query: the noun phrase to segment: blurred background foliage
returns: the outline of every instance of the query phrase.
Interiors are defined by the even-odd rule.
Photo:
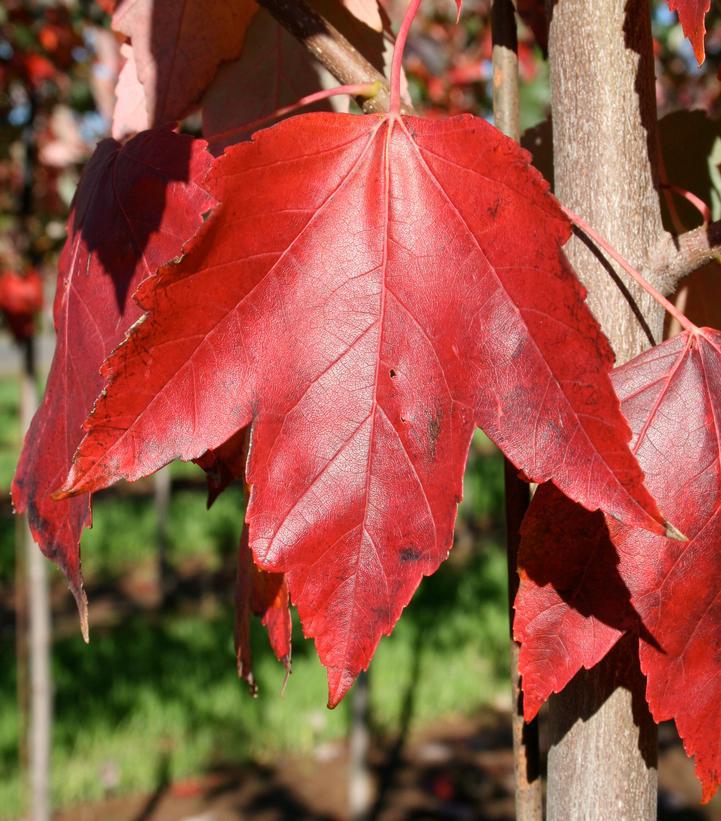
[[[165,596],[159,586],[158,528],[150,480],[113,489],[96,497],[93,528],[83,540],[83,562],[91,606],[91,647],[83,646],[72,601],[58,572],[53,571],[55,718],[53,761],[53,800],[57,808],[125,792],[155,789],[159,773],[173,781],[214,766],[265,760],[281,751],[310,752],[348,732],[348,704],[332,712],[325,710],[325,679],[314,652],[295,625],[292,675],[281,697],[282,674],[259,628],[253,636],[261,696],[252,701],[236,677],[232,644],[232,581],[244,503],[241,487],[231,487],[206,514],[204,479],[190,464],[171,467],[172,495],[165,530]],[[40,372],[46,374],[52,349],[51,310],[56,258],[64,239],[64,223],[80,172],[98,140],[107,137],[120,58],[102,3],[85,0],[5,0],[0,9],[0,277],[40,271],[46,298],[38,329]],[[377,733],[389,735],[449,714],[510,703],[507,681],[507,601],[503,530],[503,466],[496,449],[479,433],[472,447],[452,556],[435,576],[424,581],[391,638],[383,640],[371,668],[372,722]],[[491,44],[488,0],[467,0],[458,26],[452,2],[427,0],[410,40],[406,64],[411,94],[418,110],[432,117],[469,112],[491,119]],[[0,772],[0,817],[15,817],[22,809],[14,629],[15,532],[8,492],[20,443],[17,372],[21,361],[10,333],[0,343]],[[707,60],[700,69],[675,17],[664,3],[653,3],[659,115],[700,108],[701,169],[718,164],[719,64],[721,60],[721,21],[715,8],[708,17]],[[549,94],[547,64],[530,28],[520,27],[522,126],[532,130],[527,141],[542,168]],[[693,181],[671,179],[717,207],[720,200],[708,173]],[[388,1],[390,16],[397,21],[402,2]],[[675,168],[671,150],[666,172]]]

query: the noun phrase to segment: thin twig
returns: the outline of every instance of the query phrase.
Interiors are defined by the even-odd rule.
[[[263,126],[282,118],[303,108],[334,96],[344,95],[357,96],[368,100],[375,95],[380,87],[377,82],[370,85],[366,84],[341,86],[326,90],[322,90],[303,97],[294,103],[280,108],[265,116],[225,131],[213,135],[213,141],[219,141],[231,137],[252,132]]]
[[[693,333],[698,333],[698,328],[687,317],[662,294],[617,250],[601,235],[577,214],[563,206],[562,209],[571,222],[576,226],[600,248],[604,251],[628,273],[646,292],[687,330]]]
[[[399,30],[394,49],[391,70],[389,111],[393,114],[401,114],[401,79],[403,54],[411,26],[419,8],[421,0],[410,0],[408,7]]]
[[[538,720],[526,723],[523,716],[523,696],[518,666],[519,648],[513,637],[514,603],[518,587],[518,552],[520,541],[520,527],[530,501],[530,486],[521,480],[515,467],[506,459],[504,463],[507,562],[508,566],[510,671],[512,690],[512,728],[514,761],[516,821],[541,821],[543,815]],[[491,12],[493,48],[493,107],[495,124],[504,133],[516,141],[520,140],[517,28],[513,0],[494,0]]]

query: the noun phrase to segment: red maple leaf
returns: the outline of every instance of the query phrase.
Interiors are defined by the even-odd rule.
[[[113,28],[131,38],[138,77],[144,88],[150,127],[175,122],[189,113],[202,95],[222,62],[237,58],[242,50],[247,28],[258,7],[253,0],[186,0],[122,0],[117,5],[112,22]]]
[[[448,554],[472,428],[479,424],[529,477],[537,481],[552,477],[573,497],[637,525],[661,530],[660,517],[626,444],[630,435],[607,376],[613,357],[559,248],[569,236],[569,225],[524,151],[483,121],[469,116],[436,123],[414,118],[314,114],[288,120],[229,150],[216,164],[208,184],[221,205],[186,249],[187,256],[141,287],[138,299],[150,313],[107,364],[110,381],[89,422],[89,433],[80,448],[65,492],[95,491],[123,476],[134,480],[176,457],[193,460],[252,422],[252,444],[248,467],[250,543],[260,567],[285,574],[306,633],[314,638],[329,675],[331,705],[337,703],[369,661],[382,634],[389,633],[423,576],[432,573]]]
[[[54,501],[50,495],[67,474],[74,451],[82,437],[82,424],[104,384],[99,367],[142,313],[129,296],[139,283],[163,263],[179,255],[182,245],[201,224],[201,216],[214,202],[200,185],[211,163],[203,143],[162,129],[144,133],[122,146],[113,140],[102,141],[87,166],[75,197],[68,225],[68,238],[61,255],[54,313],[57,345],[43,402],[27,434],[12,489],[13,501],[18,512],[27,512],[31,530],[42,551],[64,570],[84,618],[86,609],[80,566],[79,540],[83,527],[90,524],[90,497],[86,494],[66,501]]]
[[[721,782],[721,736],[719,723],[721,636],[721,554],[718,549],[721,533],[721,333],[705,328],[696,333],[688,331],[638,357],[614,372],[613,381],[634,434],[634,447],[650,488],[666,512],[689,539],[685,542],[660,537],[583,510],[549,486],[538,492],[524,524],[523,574],[516,606],[515,635],[522,643],[520,664],[526,701],[526,716],[530,718],[550,692],[561,689],[579,668],[598,662],[626,628],[640,629],[640,664],[647,678],[647,700],[656,722],[674,718],[688,754],[693,755],[707,801]],[[542,540],[547,540],[543,553],[538,553]]]

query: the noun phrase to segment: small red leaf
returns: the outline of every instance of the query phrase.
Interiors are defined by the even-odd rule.
[[[677,12],[685,35],[689,38],[699,65],[705,61],[705,16],[710,8],[710,0],[669,0],[668,4],[670,9]]]
[[[3,271],[0,275],[0,309],[13,335],[17,340],[28,339],[33,335],[35,327],[35,316],[43,307],[43,291],[42,280],[36,269],[30,269],[23,276],[11,270]]]
[[[703,328],[700,335],[682,334],[620,369],[614,380],[635,433],[637,455],[647,471],[649,487],[664,504],[671,520],[690,540],[686,542],[659,538],[611,523],[609,529],[622,559],[621,570],[633,595],[634,604],[655,642],[641,642],[641,667],[647,678],[647,699],[655,720],[674,719],[688,754],[694,756],[697,772],[703,785],[704,800],[709,800],[721,782],[721,723],[718,706],[721,701],[721,550],[721,332]]]
[[[660,537],[607,518],[607,526],[550,488],[536,494],[523,529],[530,542],[522,547],[525,574],[516,602],[516,637],[522,641],[521,668],[524,689],[529,691],[528,718],[551,691],[561,688],[579,668],[602,658],[604,646],[611,646],[630,617],[626,589],[641,621],[640,664],[647,678],[647,700],[656,722],[674,718],[688,754],[693,755],[707,801],[721,782],[721,727],[717,705],[721,702],[721,606],[719,602],[721,571],[721,332],[703,328],[697,336],[686,332],[645,353],[613,372],[613,380],[634,434],[634,447],[650,488],[677,527],[689,538],[686,542]],[[606,557],[591,576],[585,570],[594,559],[593,551]],[[555,555],[536,553],[541,541],[533,535],[549,540],[548,552],[557,547]],[[583,650],[594,642],[594,653],[586,659]],[[550,559],[541,572],[544,556]],[[565,536],[575,534],[575,544]]]
[[[291,670],[291,636],[292,626],[289,605],[288,587],[282,574],[268,573],[256,567],[248,543],[248,527],[244,526],[238,553],[235,604],[235,640],[238,675],[247,683],[252,695],[257,695],[257,685],[254,678],[250,640],[250,615],[260,617],[262,625],[266,628],[271,647],[277,659],[284,665],[287,675]]]
[[[79,540],[83,527],[90,524],[90,497],[86,494],[66,501],[54,501],[50,495],[66,477],[75,450],[82,436],[82,425],[103,385],[99,367],[141,313],[129,294],[161,264],[179,255],[183,241],[189,238],[201,223],[201,213],[211,207],[213,200],[199,185],[211,164],[203,142],[158,129],[140,135],[122,147],[112,139],[102,142],[86,167],[73,204],[68,227],[68,238],[61,255],[54,311],[57,345],[44,399],[27,434],[11,493],[18,512],[27,512],[34,537],[45,554],[56,561],[65,573],[84,617],[85,608],[80,565]]]
[[[313,114],[288,120],[225,152],[211,176],[211,190],[222,203],[176,266],[170,266],[138,292],[150,314],[109,362],[110,385],[96,407],[67,485],[69,492],[97,489],[123,476],[133,480],[175,457],[194,459],[253,422],[247,482],[252,486],[247,518],[255,560],[268,571],[284,572],[306,633],[314,638],[329,675],[331,705],[337,703],[369,661],[382,634],[388,634],[419,583],[447,557],[471,432],[479,424],[533,481],[551,478],[590,508],[601,507],[630,522],[658,530],[660,517],[626,444],[630,434],[607,376],[613,355],[583,301],[583,293],[559,250],[571,229],[539,175],[529,167],[527,154],[481,119],[462,117],[440,122],[407,118]]]
[[[242,429],[217,448],[209,450],[199,458],[194,460],[206,473],[208,488],[208,496],[207,507],[210,508],[217,498],[231,483],[244,478],[248,449],[248,429]]]

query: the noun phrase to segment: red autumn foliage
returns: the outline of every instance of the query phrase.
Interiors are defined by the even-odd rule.
[[[528,717],[581,668],[595,665],[624,634],[638,637],[651,708],[658,719],[674,717],[709,795],[719,781],[720,755],[716,717],[719,616],[715,582],[719,540],[719,333],[686,334],[614,372],[613,378],[635,436],[634,452],[610,379],[613,356],[561,251],[571,227],[524,152],[472,116],[447,120],[323,114],[288,120],[211,160],[202,142],[162,130],[100,145],[80,183],[61,260],[55,312],[58,347],[44,402],[27,438],[12,493],[44,551],[63,567],[84,615],[79,539],[90,518],[90,493],[122,477],[137,479],[178,456],[196,461],[208,474],[209,504],[232,481],[246,478],[251,488],[246,527],[238,556],[236,643],[239,672],[254,689],[249,636],[250,615],[261,617],[276,656],[290,669],[290,597],[328,670],[331,706],[339,702],[419,585],[448,556],[469,438],[475,426],[483,427],[530,481],[553,480],[571,499],[549,485],[540,489],[524,526],[523,575],[516,616]],[[251,1],[100,0],[125,42],[112,133],[123,139],[151,124],[173,123],[202,108],[204,130],[216,152],[250,134],[242,126],[326,83],[304,49]],[[376,68],[383,69],[390,28],[375,0],[309,0]],[[56,78],[78,40],[50,16],[37,27],[38,48],[2,64],[3,76],[37,88]],[[485,81],[492,41],[486,26],[471,56],[453,58],[445,76],[418,72],[437,104],[455,88]],[[32,281],[0,277],[0,307],[29,323]],[[703,60],[705,2],[675,2],[699,60]],[[547,29],[543,5],[528,1],[518,6],[543,48]],[[690,537],[687,543],[663,538],[662,513]],[[523,42],[518,55],[526,76],[537,67]],[[70,471],[66,498],[52,498]],[[634,453],[648,474],[648,491]],[[215,198],[220,204],[200,227]]]
[[[96,405],[66,488],[73,493],[98,489],[122,477],[137,479],[178,455],[188,460],[218,446],[253,421],[248,473],[250,542],[260,567],[285,574],[307,635],[313,636],[329,672],[330,704],[336,704],[372,655],[382,634],[389,632],[423,576],[433,572],[448,553],[470,434],[478,424],[534,479],[554,478],[588,507],[602,506],[629,522],[660,530],[657,512],[625,443],[629,437],[607,377],[611,355],[560,252],[569,228],[540,177],[529,169],[526,154],[482,121],[465,116],[444,123],[317,114],[290,120],[225,153],[207,181],[220,206],[186,249],[187,256],[140,289],[139,298],[149,315],[108,363],[109,385]],[[528,287],[539,268],[549,275],[544,290]],[[515,242],[514,225],[534,226]],[[554,434],[560,419],[568,432],[562,441]],[[510,369],[516,380],[498,377]]]
[[[16,340],[29,339],[35,332],[35,318],[42,308],[43,304],[43,289],[42,280],[37,270],[29,269],[23,276],[13,271],[7,270],[0,273],[0,310],[6,323]]]
[[[647,700],[656,721],[674,718],[688,754],[693,755],[708,800],[721,782],[721,728],[717,706],[721,699],[717,660],[721,652],[721,607],[718,602],[721,585],[721,438],[721,333],[704,328],[696,334],[686,331],[614,371],[613,381],[634,434],[634,447],[651,492],[689,541],[666,539],[583,510],[550,486],[539,489],[524,523],[521,557],[522,579],[516,603],[515,637],[522,642],[520,664],[523,677],[526,717],[531,718],[551,692],[560,691],[581,667],[590,667],[600,660],[626,630],[639,631],[641,667],[647,678]]]
[[[703,63],[705,58],[705,17],[710,8],[710,0],[669,0],[668,4],[670,9],[677,12],[685,35],[689,38],[699,64]]]
[[[257,695],[257,690],[253,670],[250,637],[250,615],[259,617],[267,632],[270,644],[276,657],[284,666],[289,675],[291,668],[291,618],[289,608],[289,594],[287,584],[282,574],[270,573],[257,568],[248,544],[248,528],[244,527],[238,554],[235,599],[235,640],[238,675],[247,683],[252,695]]]
[[[112,140],[102,142],[86,168],[76,195],[68,226],[68,238],[60,259],[54,318],[58,343],[43,402],[27,434],[12,489],[15,509],[28,514],[29,525],[40,548],[64,570],[83,616],[86,609],[80,565],[79,541],[83,528],[91,523],[89,494],[59,502],[50,497],[69,469],[75,449],[82,436],[82,425],[104,383],[99,367],[142,313],[130,297],[136,286],[162,264],[178,255],[183,243],[201,223],[201,215],[213,202],[200,185],[211,161],[201,142],[162,129],[142,134],[123,146]]]

